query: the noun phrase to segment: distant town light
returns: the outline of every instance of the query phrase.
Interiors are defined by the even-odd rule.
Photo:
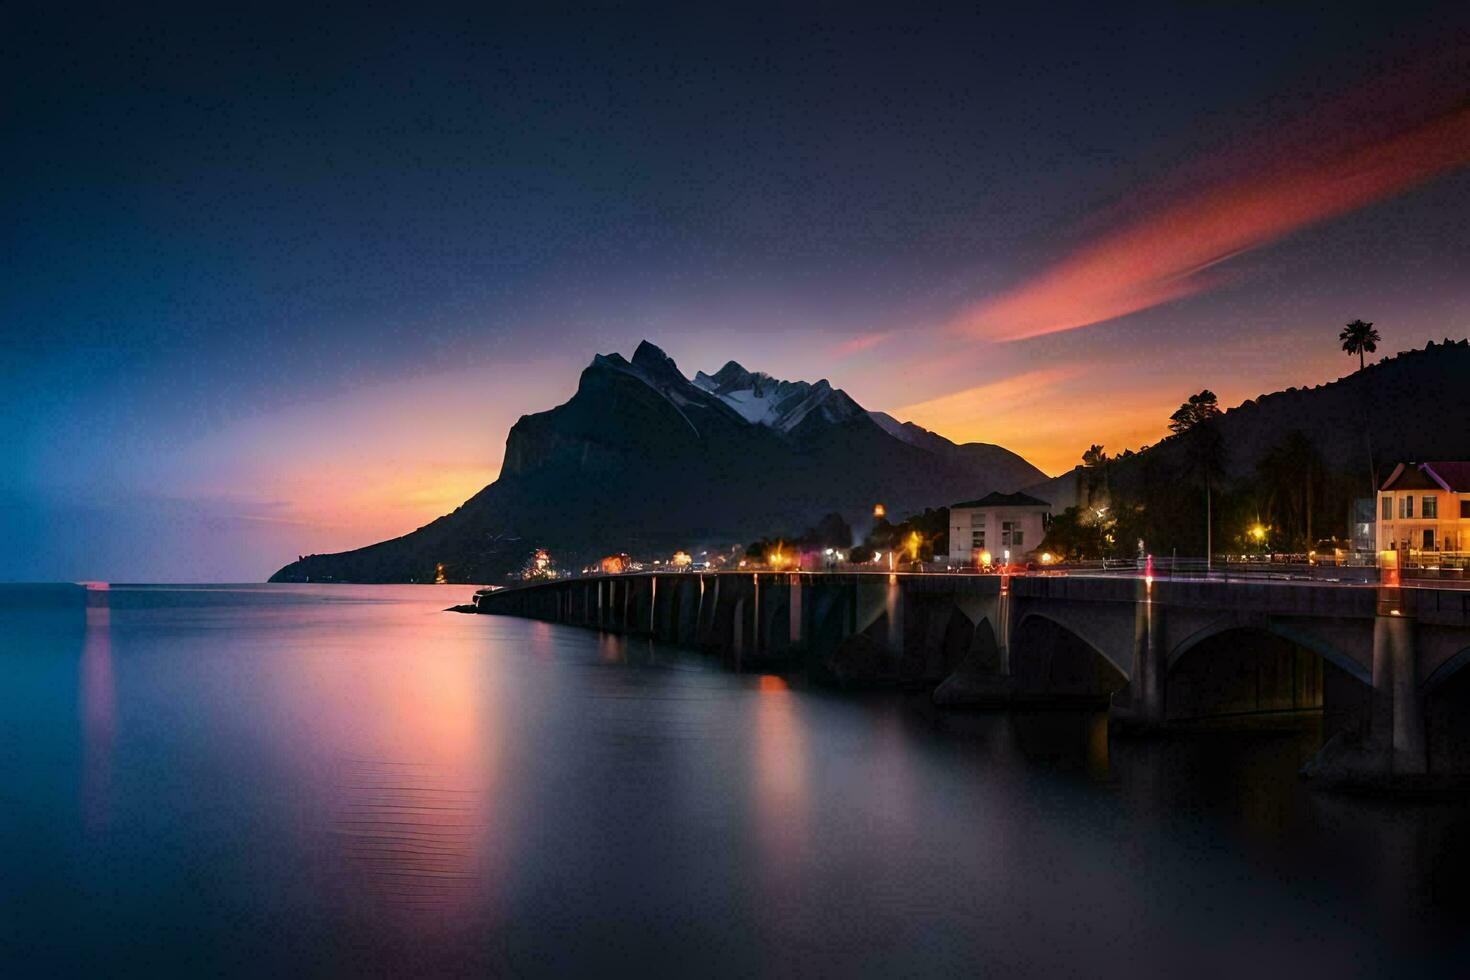
[[[1044,564],[1050,564],[1055,559],[1050,552],[1043,552],[1040,557],[1040,561]]]
[[[884,503],[878,503],[874,505],[873,512],[873,517],[876,519],[883,519],[886,515],[886,509]]]
[[[1265,541],[1267,533],[1267,528],[1259,522],[1249,527],[1249,533],[1252,539],[1259,544]]]
[[[992,564],[992,554],[987,550],[983,550],[979,557],[981,565],[988,566]]]

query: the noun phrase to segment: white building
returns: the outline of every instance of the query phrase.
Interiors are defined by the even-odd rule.
[[[1378,497],[1377,548],[1381,551],[1404,552],[1404,558],[1470,551],[1470,462],[1462,461],[1399,463],[1380,489]]]
[[[949,557],[952,564],[977,565],[1021,562],[1039,547],[1045,532],[1051,505],[1043,500],[1018,492],[1008,494],[992,493],[980,499],[953,504],[949,509]]]

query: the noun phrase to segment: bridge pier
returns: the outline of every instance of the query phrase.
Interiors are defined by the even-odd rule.
[[[1324,780],[1396,787],[1457,776],[1470,781],[1470,652],[1470,591],[1355,587],[1320,584],[1036,576],[1011,578],[1003,589],[999,576],[733,572],[622,576],[529,585],[477,596],[476,610],[648,635],[717,654],[738,667],[807,664],[841,684],[938,684],[933,699],[947,705],[994,703],[1016,698],[1067,700],[1114,698],[1113,718],[1143,728],[1250,715],[1284,718],[1319,710],[1329,741],[1305,771]]]
[[[1149,729],[1163,726],[1166,716],[1165,692],[1167,669],[1167,648],[1163,641],[1164,625],[1164,606],[1152,602],[1152,588],[1146,584],[1143,597],[1135,601],[1132,651],[1133,675],[1129,680],[1130,708],[1127,720],[1136,727]]]
[[[1374,625],[1373,654],[1373,708],[1371,726],[1373,738],[1387,746],[1387,771],[1391,773],[1422,774],[1427,770],[1426,737],[1423,696],[1418,687],[1414,618],[1392,611],[1377,616]]]

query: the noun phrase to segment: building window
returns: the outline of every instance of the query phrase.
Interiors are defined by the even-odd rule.
[[[1459,515],[1461,519],[1470,519],[1470,499],[1463,499],[1459,501]]]
[[[1423,497],[1422,506],[1422,517],[1425,519],[1437,519],[1437,497],[1427,495]]]
[[[1430,551],[1435,550],[1435,531],[1432,529],[1423,529],[1422,546],[1423,550]]]
[[[986,524],[986,515],[983,513],[976,512],[971,514],[971,526],[974,528],[984,528]]]
[[[1002,531],[1001,542],[1003,546],[1019,548],[1024,546],[1024,535],[1019,522],[1003,521],[1001,527]]]
[[[1386,521],[1393,518],[1392,495],[1384,495],[1382,499],[1381,518]]]
[[[1399,519],[1414,518],[1414,499],[1412,495],[1405,495],[1399,498]]]
[[[981,529],[976,529],[972,531],[972,549],[985,549],[985,532],[983,528]]]

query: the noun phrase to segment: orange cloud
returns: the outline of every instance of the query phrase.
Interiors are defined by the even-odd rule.
[[[1020,453],[1036,465],[1051,472],[1067,468],[1063,461],[1077,455],[1073,450],[1074,436],[1065,448],[1041,445],[1031,438],[1037,425],[1057,418],[1057,400],[1065,391],[1066,385],[1084,373],[1081,364],[1033,370],[929,400],[900,407],[892,413],[898,418],[913,422],[957,442],[979,441],[999,443]],[[1076,417],[1070,413],[1064,413],[1070,428]]]
[[[1289,164],[1269,167],[1188,195],[1093,242],[1027,282],[964,313],[953,326],[961,331],[992,340],[1011,341],[1087,326],[1189,296],[1211,287],[1219,278],[1206,272],[1217,264],[1307,226],[1360,208],[1470,163],[1470,107],[1462,106],[1410,128],[1321,154],[1309,163],[1295,155]],[[1298,143],[1306,142],[1300,132],[1289,136]]]
[[[914,422],[959,443],[974,441],[997,443],[1016,452],[1049,474],[1061,473],[1075,466],[1089,443],[1101,443],[1111,452],[1143,446],[1165,436],[1168,414],[1179,402],[1175,384],[1167,379],[1145,379],[1121,388],[1110,381],[1117,366],[1095,361],[1042,368],[892,410],[893,416]]]

